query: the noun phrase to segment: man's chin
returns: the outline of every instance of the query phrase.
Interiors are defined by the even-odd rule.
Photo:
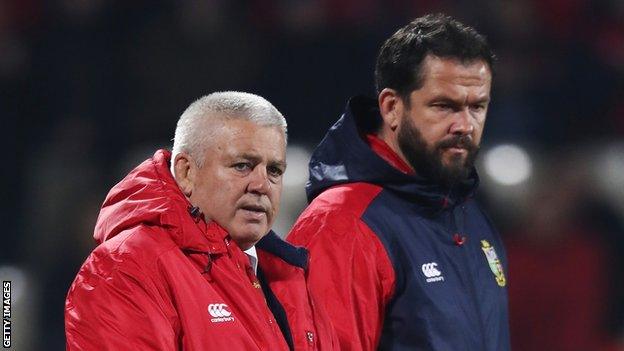
[[[444,166],[449,167],[461,165],[464,165],[469,155],[468,151],[466,149],[456,148],[448,148],[442,150],[440,157],[443,161]]]
[[[270,228],[264,224],[252,223],[250,224],[246,224],[232,231],[230,234],[233,239],[238,245],[240,247],[245,250],[253,246],[260,240],[269,232]]]
[[[451,186],[464,180],[469,175],[470,171],[467,165],[468,154],[459,153],[452,153],[448,154],[444,153],[439,161],[437,168],[438,168],[437,175],[439,181],[446,186]]]
[[[463,159],[451,158],[453,159],[444,160],[438,164],[439,173],[448,175],[461,173],[460,170],[464,168],[465,160]]]

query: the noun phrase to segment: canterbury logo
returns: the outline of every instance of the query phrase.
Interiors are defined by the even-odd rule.
[[[230,317],[232,312],[228,311],[228,306],[225,304],[209,304],[208,307],[208,311],[211,316],[216,317]]]
[[[429,283],[438,281],[442,281],[445,279],[444,278],[441,271],[437,269],[437,265],[439,265],[435,262],[429,262],[431,263],[426,263],[422,265],[421,269],[423,273],[427,279],[425,280]]]
[[[210,320],[213,322],[227,322],[234,321],[234,317],[231,317],[232,313],[227,305],[222,303],[215,304],[208,304],[208,313],[213,317],[215,317]]]

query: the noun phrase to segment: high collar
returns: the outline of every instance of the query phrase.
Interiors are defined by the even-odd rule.
[[[227,232],[215,222],[211,221],[207,223],[202,217],[192,215],[190,210],[192,206],[180,190],[169,169],[171,154],[168,150],[158,150],[151,158],[145,161],[133,170],[121,181],[110,190],[102,206],[95,228],[94,237],[99,244],[108,240],[125,230],[141,224],[166,228],[172,239],[181,249],[207,253],[221,253],[227,251],[226,242],[228,238]]]
[[[366,134],[366,140],[370,148],[378,155],[391,165],[400,171],[406,174],[414,174],[414,170],[404,161],[399,156],[385,141],[373,134]]]
[[[276,234],[272,231],[268,231],[270,232],[262,238],[255,246],[259,251],[263,251],[279,258],[289,264],[303,269],[307,269],[308,261],[308,251],[302,247],[297,247],[283,240]],[[263,261],[259,263],[262,265]]]

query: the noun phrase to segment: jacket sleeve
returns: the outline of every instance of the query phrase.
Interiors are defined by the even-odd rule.
[[[338,336],[341,350],[376,350],[381,333],[385,308],[392,296],[395,282],[394,270],[384,247],[372,230],[357,218],[347,213],[325,213],[300,218],[286,239],[294,244],[305,246],[310,252],[309,282],[312,290],[328,312],[334,328]]]
[[[94,263],[99,261],[91,256],[83,266],[71,287],[66,300],[65,315],[66,350],[177,350],[177,342],[172,324],[163,311],[163,302],[159,300],[159,294],[151,282],[136,269],[118,266],[106,273],[102,272],[100,267]]]

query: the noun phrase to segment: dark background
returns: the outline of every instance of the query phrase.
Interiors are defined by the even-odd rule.
[[[447,12],[487,35],[499,58],[480,165],[482,180],[481,199],[507,242],[510,264],[508,275],[513,343],[516,350],[624,350],[624,255],[624,2],[620,0],[498,0],[416,1],[398,0],[96,1],[1,0],[0,5],[0,114],[5,155],[2,177],[0,274],[13,282],[13,346],[18,350],[64,349],[63,300],[74,275],[94,245],[91,235],[98,209],[109,188],[158,147],[169,147],[177,118],[190,102],[207,93],[222,90],[248,91],[264,96],[281,110],[289,121],[289,172],[279,229],[285,233],[304,205],[303,184],[308,153],[338,117],[349,96],[374,93],[372,74],[376,53],[383,40],[412,19],[428,12]]]

